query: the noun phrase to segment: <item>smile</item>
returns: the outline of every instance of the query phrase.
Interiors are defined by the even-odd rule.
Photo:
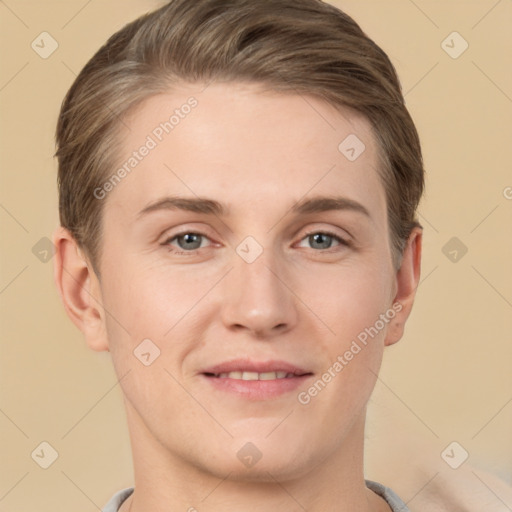
[[[200,374],[210,390],[229,394],[234,397],[258,401],[263,400],[275,399],[295,391],[298,387],[303,386],[306,380],[313,377],[313,373],[294,364],[284,361],[259,361],[248,359],[237,359],[218,364],[205,369]]]
[[[291,373],[284,371],[276,371],[257,373],[259,372],[245,371],[232,371],[216,374],[207,374],[205,375],[220,378],[235,379],[247,381],[264,380],[270,380],[292,378],[298,376],[293,373]]]

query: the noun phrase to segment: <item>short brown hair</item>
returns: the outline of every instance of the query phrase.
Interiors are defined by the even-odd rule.
[[[381,164],[379,170],[385,188],[394,265],[398,268],[406,241],[413,227],[420,225],[414,216],[424,188],[424,171],[418,134],[405,105],[396,71],[384,51],[375,44],[348,15],[333,6],[318,0],[172,0],[164,6],[135,20],[116,33],[102,46],[81,71],[64,99],[56,130],[60,221],[70,232],[89,258],[97,273],[99,266],[103,201],[96,199],[94,192],[112,172],[121,143],[119,135],[124,116],[142,101],[155,94],[166,92],[179,83],[246,81],[261,83],[276,91],[313,95],[338,108],[350,107],[363,114],[371,123],[380,150]]]

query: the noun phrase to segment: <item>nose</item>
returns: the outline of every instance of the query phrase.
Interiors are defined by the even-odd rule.
[[[270,251],[266,250],[256,260],[251,263],[246,262],[235,253],[234,258],[234,267],[224,281],[221,315],[223,324],[231,331],[246,331],[259,339],[268,339],[290,330],[297,322],[298,315],[296,298],[292,291],[290,279],[287,274],[274,258],[270,256]]]

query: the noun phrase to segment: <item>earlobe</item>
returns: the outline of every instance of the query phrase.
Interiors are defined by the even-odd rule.
[[[400,268],[396,274],[396,294],[393,303],[397,305],[394,309],[398,312],[390,323],[387,330],[385,341],[386,346],[391,345],[400,340],[403,335],[406,321],[412,309],[417,287],[419,283],[421,268],[422,234],[422,227],[415,227],[412,231],[408,239],[403,255]]]
[[[62,227],[58,227],[54,233],[53,242],[56,248],[56,253],[54,257],[54,280],[65,309],[68,315],[73,322],[84,334],[86,342],[91,349],[98,351],[108,350],[108,340],[106,335],[105,314],[102,304],[101,290],[98,279],[90,264],[84,256],[70,232]]]

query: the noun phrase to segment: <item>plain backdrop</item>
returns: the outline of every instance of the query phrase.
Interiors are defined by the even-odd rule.
[[[467,482],[512,511],[512,504],[492,481],[467,470],[472,467],[512,485],[512,229],[512,175],[510,161],[512,109],[512,3],[508,0],[386,0],[341,0],[331,2],[348,12],[388,54],[399,72],[407,104],[421,136],[427,174],[427,193],[419,208],[425,232],[422,277],[414,309],[402,341],[386,349],[380,377],[369,406],[366,448],[366,476],[391,486],[413,509],[430,486],[467,471]],[[1,304],[0,417],[0,511],[99,510],[116,490],[133,485],[130,447],[121,393],[108,353],[96,353],[86,348],[81,334],[66,316],[53,284],[53,262],[48,241],[58,223],[54,131],[60,105],[75,76],[105,40],[130,20],[162,4],[154,0],[0,0],[0,40],[1,174],[0,207],[1,248],[0,297]],[[41,40],[46,31],[59,47],[45,59],[30,45]],[[41,468],[36,454],[49,449],[47,442],[59,455],[47,469]],[[452,459],[469,458],[456,470],[447,465],[446,447]]]

